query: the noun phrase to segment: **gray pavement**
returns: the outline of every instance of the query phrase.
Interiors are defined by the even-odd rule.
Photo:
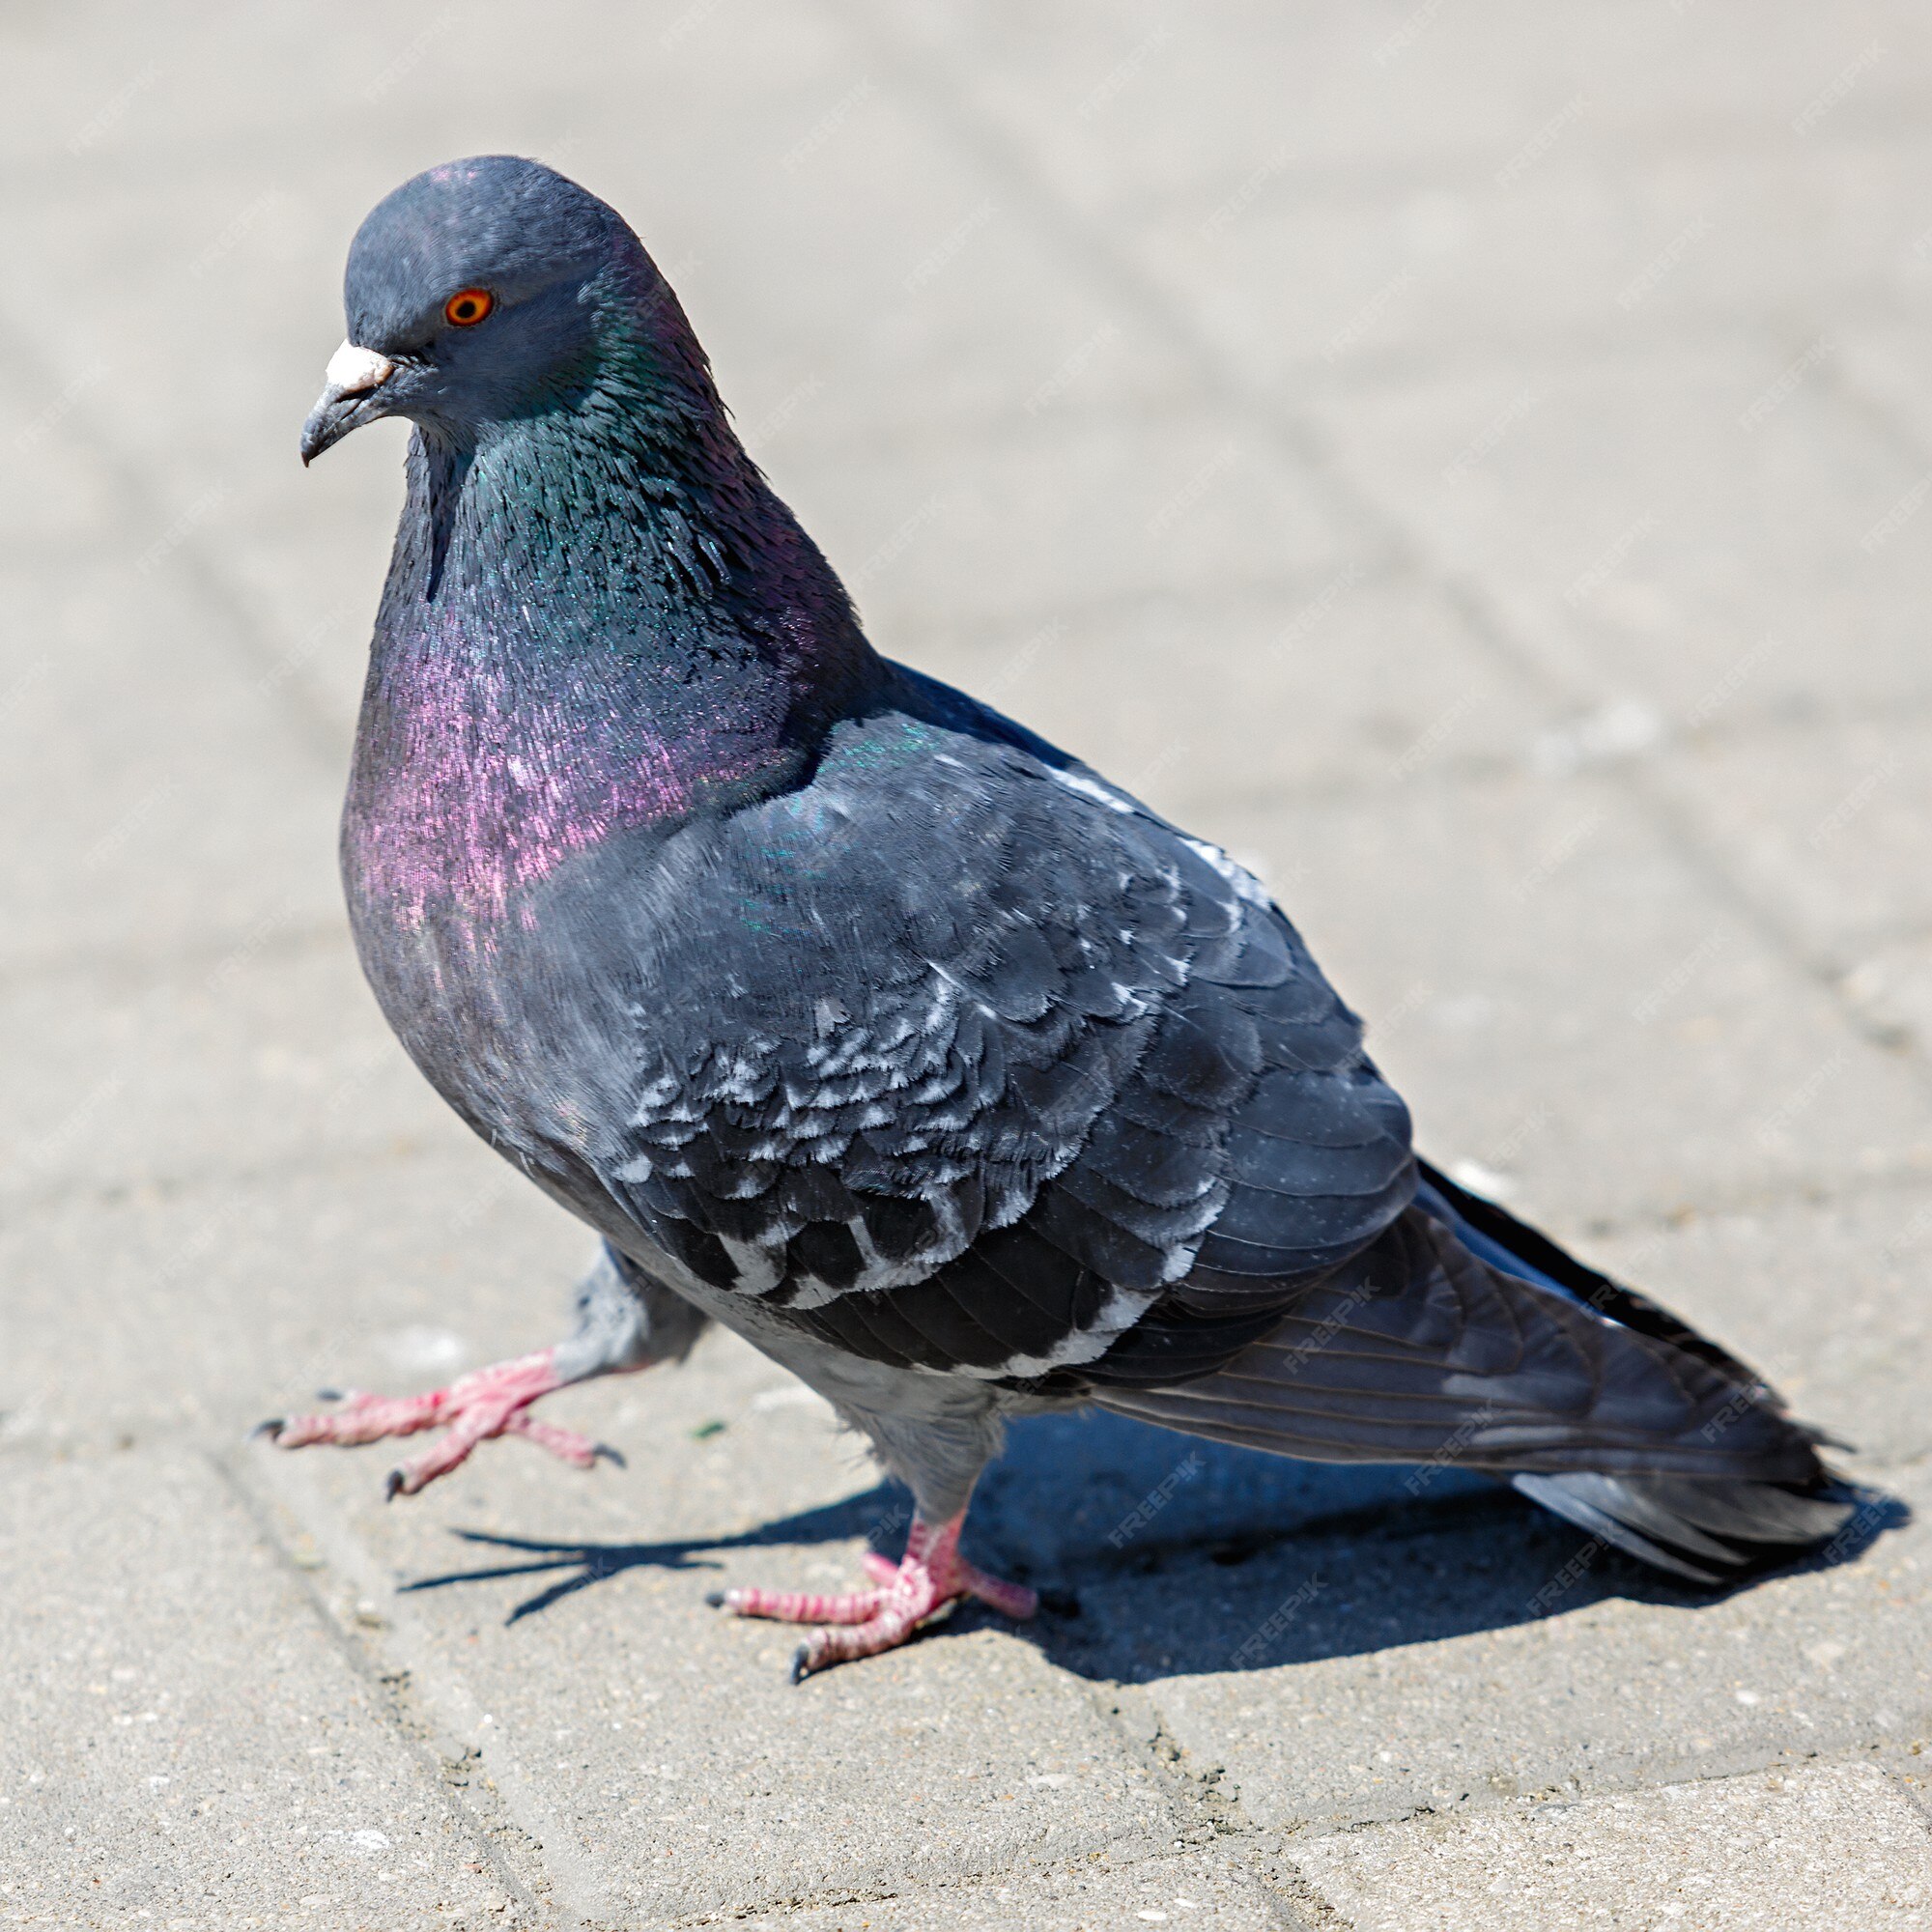
[[[350,0],[332,8],[15,8],[3,18],[0,805],[0,1925],[913,1928],[1898,1927],[1932,1923],[1932,22],[1907,6],[1145,5],[453,6],[410,16]],[[1757,1360],[1847,1452],[1875,1499],[1830,1559],[1713,1605],[1693,1602],[1466,1475],[1270,1463],[1105,1420],[1028,1423],[982,1490],[980,1551],[1080,1599],[1025,1633],[965,1611],[905,1652],[789,1689],[782,1632],[720,1620],[702,1595],[737,1579],[836,1588],[904,1516],[818,1403],[726,1337],[678,1371],[570,1392],[554,1410],[630,1456],[587,1478],[504,1443],[407,1507],[381,1504],[384,1454],[275,1457],[242,1433],[326,1381],[408,1389],[554,1339],[586,1240],[446,1117],[390,1042],[354,969],[333,877],[333,816],[399,479],[400,431],[370,432],[304,476],[293,441],[338,332],[341,254],[365,207],[418,166],[492,148],[546,156],[623,207],[681,290],[751,445],[847,575],[880,645],[989,696],[1263,868],[1354,1004],[1434,1151]]]

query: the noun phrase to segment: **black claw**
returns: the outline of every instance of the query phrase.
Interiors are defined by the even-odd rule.
[[[809,1673],[810,1665],[810,1643],[801,1643],[793,1655],[788,1673],[789,1682],[794,1686],[801,1684]]]
[[[249,1431],[248,1439],[265,1438],[275,1440],[286,1424],[286,1418],[277,1416],[266,1419],[260,1422]]]
[[[609,1461],[621,1469],[627,1469],[628,1465],[625,1458],[617,1449],[608,1444],[600,1442],[593,1446],[592,1453],[593,1463],[600,1459]]]
[[[707,1592],[703,1600],[708,1606],[715,1608],[724,1607],[726,1603],[726,1592],[722,1589],[718,1589]]]
[[[1069,1590],[1046,1589],[1038,1592],[1040,1607],[1053,1615],[1071,1618],[1081,1616],[1081,1605],[1078,1596]]]
[[[405,1483],[404,1472],[399,1468],[391,1468],[386,1474],[384,1482],[384,1501],[393,1501],[396,1496],[403,1492]]]
[[[317,1400],[327,1403],[339,1402],[344,1399],[344,1392],[333,1387],[327,1386],[316,1389],[315,1394]]]

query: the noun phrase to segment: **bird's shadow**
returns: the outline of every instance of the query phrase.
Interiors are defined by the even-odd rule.
[[[418,1579],[400,1586],[403,1594],[524,1577],[549,1577],[554,1579],[512,1608],[505,1622],[513,1625],[546,1610],[571,1595],[635,1568],[717,1571],[719,1554],[734,1550],[844,1542],[864,1537],[871,1548],[894,1555],[912,1516],[909,1497],[894,1484],[882,1483],[838,1502],[773,1520],[735,1535],[644,1543],[556,1542],[476,1530],[455,1530],[457,1538],[473,1546],[515,1552],[517,1557]]]
[[[967,1547],[980,1562],[1042,1588],[1048,1610],[1025,1631],[1053,1661],[1088,1677],[1123,1682],[1308,1662],[1521,1625],[1610,1597],[1683,1605],[1708,1603],[1756,1586],[1757,1576],[1718,1591],[1675,1584],[1484,1477],[1453,1467],[1312,1464],[1191,1439],[1114,1416],[1032,1417],[1013,1426],[1007,1455],[983,1477],[968,1528]],[[548,1579],[508,1613],[515,1625],[632,1568],[722,1571],[733,1551],[858,1541],[896,1557],[912,1511],[904,1491],[886,1482],[838,1501],[724,1537],[629,1544],[560,1542],[466,1529],[457,1535],[503,1559],[412,1581],[409,1592],[520,1578]],[[1778,1574],[1852,1562],[1911,1514],[1895,1497],[1864,1491],[1842,1532]],[[974,1606],[952,1628],[991,1620]]]

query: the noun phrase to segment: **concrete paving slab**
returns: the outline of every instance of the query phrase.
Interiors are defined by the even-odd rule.
[[[587,1264],[595,1243],[451,1120],[419,1154],[403,1148],[198,1184],[183,1182],[64,1196],[9,1214],[4,1231],[8,1347],[0,1363],[0,1398],[9,1436],[80,1446],[186,1429],[228,1444],[264,1415],[310,1403],[317,1385],[432,1385],[451,1371],[556,1341],[568,1326],[569,1286]]]
[[[133,558],[167,536],[159,524],[119,530],[129,552],[109,567],[7,580],[8,624],[0,690],[0,810],[24,830],[0,858],[0,885],[14,913],[0,936],[0,971],[70,962],[77,953],[154,957],[190,949],[229,949],[272,918],[340,919],[333,849],[340,786],[250,682],[213,617],[175,579],[172,554],[144,575]]]
[[[1598,170],[1678,142],[1690,149],[1796,145],[1792,124],[1875,38],[1884,48],[1812,125],[1813,142],[1889,128],[1932,63],[1921,22],[1896,5],[1857,5],[1828,22],[1785,0],[1744,30],[1730,20],[1690,16],[1656,0],[1548,36],[1533,8],[1514,2],[1427,11],[1403,0],[1294,16],[1236,0],[1172,14],[1151,5],[1040,14],[1022,5],[959,2],[906,16],[904,26],[1083,213],[1130,215],[1179,191],[1202,198],[1233,192],[1261,173],[1243,205],[1307,188],[1401,195],[1463,166],[1488,181],[1579,91],[1589,103],[1572,137]]]
[[[877,647],[901,657],[920,647],[932,611],[945,611],[947,621],[1050,620],[1064,605],[1187,587],[1222,589],[1230,582],[1308,575],[1326,580],[1366,557],[1318,494],[1311,477],[1286,466],[1267,440],[1244,423],[1193,412],[1165,417],[1085,416],[1067,421],[1029,419],[984,440],[935,437],[909,446],[848,445],[823,452],[810,473],[776,481],[847,582]]]
[[[305,926],[292,900],[217,953],[144,969],[127,964],[75,968],[0,985],[0,1058],[8,1065],[16,1113],[0,1126],[0,1200],[36,1199],[70,1188],[90,1195],[392,1149],[398,1140],[446,1136],[450,1116],[395,1042],[361,977],[338,923]],[[79,1124],[66,1126],[78,1095],[100,1094]]]
[[[108,380],[108,365],[97,360],[54,363],[27,372],[14,386],[0,439],[11,458],[0,485],[0,505],[5,511],[0,555],[16,570],[64,554],[75,568],[114,529],[122,504],[122,481],[73,433],[72,416],[88,394]]]
[[[1834,337],[1835,362],[1849,393],[1869,407],[1899,435],[1932,450],[1932,375],[1916,350],[1923,330],[1923,317],[1932,300],[1932,244],[1917,235],[1892,259],[1889,313],[1850,317]]]
[[[1293,1861],[1330,1907],[1360,1932],[1540,1932],[1558,1924],[1631,1928],[1681,1924],[1716,1932],[1886,1932],[1922,1925],[1932,1909],[1932,1837],[1925,1819],[1893,1780],[1872,1767],[1850,1765],[1755,1775],[1578,1803],[1510,1806],[1469,1818],[1433,1819],[1325,1837],[1294,1850]]]
[[[1911,715],[1770,730],[1691,749],[1660,761],[1657,781],[1689,810],[1701,834],[1721,847],[1727,867],[1786,919],[1813,956],[1841,972],[1854,966],[1883,943],[1932,924],[1932,888],[1921,884],[1916,861],[1932,801],[1932,719]]]
[[[1719,1205],[1789,1187],[1919,1170],[1932,1151],[1923,1094],[1916,1073],[1853,1032],[1828,994],[1778,956],[1599,778],[1522,775],[1506,781],[1390,793],[1370,812],[1346,803],[1298,803],[1272,810],[1220,807],[1197,815],[1193,829],[1263,863],[1266,879],[1344,995],[1369,1021],[1369,1047],[1412,1104],[1420,1145],[1441,1163],[1470,1161],[1519,1207],[1576,1234],[1593,1220]]]
[[[433,141],[453,126],[564,111],[584,132],[638,143],[717,120],[718,94],[693,96],[693,84],[709,77],[715,91],[721,55],[733,57],[728,89],[745,88],[748,106],[772,85],[795,84],[824,60],[830,37],[820,16],[804,10],[752,35],[753,9],[724,1],[670,15],[613,22],[587,4],[560,8],[556,34],[533,37],[516,14],[483,5],[424,20],[412,36],[378,48],[354,30],[382,18],[373,5],[350,5],[344,37],[324,43],[305,34],[299,18],[264,13],[228,24],[192,14],[123,19],[111,6],[79,4],[58,23],[23,23],[16,33],[24,109],[7,134],[14,159],[67,171],[91,186],[102,173],[123,179],[155,155],[192,161],[227,148],[273,156],[298,127],[312,152],[331,127],[340,167],[391,166],[391,156],[368,154],[361,144],[374,131],[395,141],[414,133]],[[623,72],[646,89],[664,86],[648,116],[621,114]],[[603,65],[586,72],[587,36],[601,24]],[[242,70],[260,77],[261,94],[235,89],[232,76]],[[490,148],[442,149],[442,157]]]
[[[1920,450],[1833,393],[1830,330],[1819,325],[1666,347],[1640,357],[1528,359],[1468,377],[1419,378],[1318,406],[1348,471],[1416,534],[1448,577],[1476,583],[1524,661],[1585,714],[1618,702],[1647,707],[1652,746],[1671,734],[1728,731],[1764,715],[1836,716],[1920,701],[1928,686],[1913,616],[1927,588],[1923,550],[1905,534],[1927,461]],[[1525,543],[1521,505],[1537,502],[1536,539]],[[1642,753],[1646,741],[1634,732],[1626,753]]]
[[[1182,821],[1214,801],[1293,798],[1513,770],[1554,719],[1544,715],[1439,599],[1407,583],[1346,566],[1336,574],[1220,596],[1168,592],[928,640],[919,662],[1030,724]]]
[[[698,1913],[761,1911],[847,1891],[886,1893],[1111,1852],[1117,1861],[1178,1850],[1185,1825],[1149,1763],[1131,1748],[1099,1697],[1051,1666],[1032,1642],[972,1612],[900,1653],[792,1686],[785,1679],[797,1631],[733,1619],[704,1605],[705,1591],[753,1579],[780,1587],[849,1588],[867,1544],[897,1549],[905,1506],[864,1468],[825,1414],[752,1350],[719,1337],[691,1368],[581,1391],[555,1414],[622,1444],[630,1468],[589,1477],[502,1444],[406,1506],[384,1507],[377,1485],[388,1456],[259,1452],[246,1476],[285,1501],[355,1595],[372,1601],[388,1633],[373,1639],[503,1788],[540,1792],[548,1824],[526,1816],[524,1828],[583,1867],[584,1909],[656,1921]]]
[[[729,223],[707,222],[685,277],[687,301],[747,441],[779,478],[800,451],[867,435],[896,441],[941,430],[982,432],[991,421],[1068,418],[1097,409],[1135,414],[1195,395],[1199,386],[1138,317],[1091,277],[918,101],[895,87],[871,50],[848,40],[839,58],[770,116],[728,171],[741,192]],[[764,319],[776,301],[786,319],[778,330]],[[640,182],[649,207],[663,192]]]
[[[318,1928],[529,1925],[546,1917],[477,1823],[453,1802],[431,1752],[401,1735],[379,1686],[345,1656],[289,1567],[261,1538],[233,1494],[196,1452],[153,1452],[60,1464],[14,1454],[0,1463],[6,1509],[4,1590],[9,1719],[0,1729],[0,1919],[21,1925],[313,1926]]]
[[[1932,938],[1918,936],[1877,947],[1857,961],[1837,983],[1850,1006],[1878,1036],[1923,1057],[1932,1047]]]
[[[355,460],[301,469],[294,434],[319,387],[321,366],[340,333],[339,257],[354,219],[342,208],[340,173],[324,151],[233,152],[191,164],[149,142],[150,173],[119,174],[79,199],[49,194],[14,225],[14,240],[42,305],[12,315],[12,330],[43,365],[38,384],[45,424],[19,490],[30,488],[42,448],[67,463],[103,446],[118,453],[117,544],[132,558],[140,590],[160,574],[214,599],[217,639],[252,702],[326,738],[331,788],[339,788],[367,638],[400,497],[401,429],[375,432]],[[108,317],[78,296],[93,261],[120,262],[131,311]],[[212,315],[227,340],[248,345],[224,358],[219,382],[185,380],[182,371],[205,367]]]
[[[1494,147],[1411,178],[1404,194],[1357,180],[1297,186],[1286,173],[1251,189],[1254,166],[1124,214],[1118,225],[1134,257],[1248,380],[1293,408],[1309,388],[1352,387],[1386,374],[1520,365],[1520,356],[1617,355],[1784,313],[1827,317],[1866,307],[1884,270],[1910,250],[1925,225],[1899,140],[1833,143],[1819,155],[1796,141],[1717,150],[1694,138],[1618,157],[1595,117],[1601,93],[1586,82],[1551,92],[1521,121],[1496,130]]]
[[[1080,1631],[1060,1652],[1073,1667],[1143,1683],[1162,1732],[1251,1827],[1264,1831],[1452,1811],[1520,1795],[1587,1791],[1799,1763],[1817,1752],[1856,1746],[1917,1750],[1932,1736],[1924,1475],[1918,1470],[1886,1472],[1885,1491],[1905,1505],[1878,1503],[1857,1520],[1840,1562],[1800,1568],[1712,1603],[1682,1596],[1565,1525],[1508,1497],[1449,1499],[1391,1529],[1310,1533],[1234,1569],[1178,1560],[1164,1572],[1084,1586]]]
[[[746,1920],[747,1932],[1108,1932],[1146,1925],[1202,1928],[1202,1932],[1276,1932],[1287,1923],[1278,1900],[1229,1860],[1206,1855],[1175,1860],[1147,1860],[1122,1869],[1103,1858],[1068,1868],[986,1885],[930,1891]]]
[[[1865,1467],[1882,1468],[1912,1464],[1932,1449],[1932,1419],[1924,1394],[1932,1382],[1932,1319],[1923,1286],[1932,1263],[1932,1195],[1913,1189],[1881,1189],[1838,1202],[1774,1202],[1750,1212],[1695,1214],[1671,1226],[1627,1228],[1583,1244],[1592,1262],[1648,1291],[1769,1377],[1799,1414],[1857,1448]]]

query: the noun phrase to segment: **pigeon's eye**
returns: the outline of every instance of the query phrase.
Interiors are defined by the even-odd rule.
[[[469,327],[480,323],[494,310],[495,298],[486,289],[469,288],[452,295],[445,303],[443,312],[447,322],[456,327]]]

